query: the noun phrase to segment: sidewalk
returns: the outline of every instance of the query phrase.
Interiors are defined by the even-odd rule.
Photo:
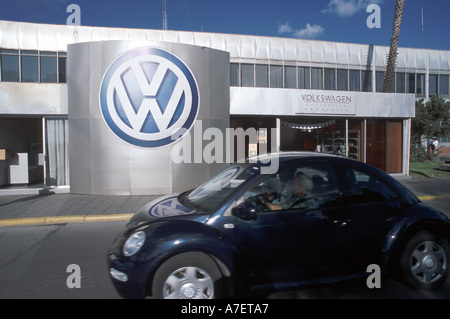
[[[133,214],[147,203],[160,196],[151,195],[129,196],[81,195],[41,190],[30,194],[20,195],[0,195],[0,226],[32,224],[48,224],[78,222],[88,222],[128,220]],[[450,178],[414,178],[408,179],[400,179],[398,180],[424,201],[431,204],[438,203],[438,209],[450,216]]]
[[[79,195],[67,193],[63,193],[41,192],[41,194],[23,195],[6,195],[0,196],[0,226],[31,224],[49,224],[73,222],[85,222],[127,220],[138,210],[150,201],[159,196],[111,196]]]

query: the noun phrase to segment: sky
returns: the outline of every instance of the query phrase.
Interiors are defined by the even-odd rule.
[[[239,34],[276,37],[312,39],[326,41],[380,45],[389,46],[392,35],[392,29],[395,6],[395,0],[216,0],[167,0],[168,30]],[[163,29],[162,8],[163,0],[28,0],[0,0],[0,20],[4,20],[51,24],[66,24],[72,11],[66,12],[69,4],[77,4],[80,9],[81,26],[93,26],[150,29]],[[400,35],[400,47],[450,50],[450,0],[406,0]],[[379,22],[379,28],[369,28],[367,22],[368,18],[372,22]],[[379,10],[367,10],[370,4],[375,4]],[[424,29],[422,30],[422,7]]]

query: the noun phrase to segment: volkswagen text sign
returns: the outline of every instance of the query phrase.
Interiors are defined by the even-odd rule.
[[[136,48],[121,55],[109,66],[102,79],[100,90],[100,106],[104,120],[113,133],[125,142],[139,147],[150,148],[156,148],[166,146],[175,142],[190,130],[196,120],[199,109],[199,93],[197,83],[192,73],[185,63],[173,54],[161,49],[152,47]]]

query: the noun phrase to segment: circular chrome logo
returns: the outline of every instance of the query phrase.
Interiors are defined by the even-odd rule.
[[[177,216],[183,215],[190,214],[193,212],[191,210],[184,206],[179,203],[177,197],[171,197],[163,199],[158,203],[153,206],[149,211],[149,215],[152,217],[160,218],[162,217]]]
[[[162,147],[174,143],[190,130],[194,123],[199,109],[199,94],[196,81],[191,71],[179,58],[164,50],[150,47],[133,49],[121,55],[109,66],[102,80],[100,91],[100,106],[104,120],[113,133],[121,139],[128,143],[140,147],[153,148]]]

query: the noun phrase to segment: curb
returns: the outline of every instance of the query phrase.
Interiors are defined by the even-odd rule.
[[[25,218],[4,219],[0,219],[0,227],[11,226],[40,225],[64,224],[73,223],[91,223],[96,222],[119,221],[127,221],[135,214],[131,213],[129,214],[98,215],[83,215],[65,216]],[[450,199],[450,194],[445,195],[427,196],[417,196],[422,201],[429,201],[441,199]]]
[[[437,195],[433,196],[418,196],[418,198],[422,201],[429,201],[441,199],[450,199],[450,195]]]
[[[89,215],[67,216],[47,217],[25,218],[6,219],[0,220],[0,227],[8,226],[31,225],[46,225],[55,224],[78,223],[98,222],[115,221],[126,221],[130,219],[134,214],[115,214],[113,215]]]

